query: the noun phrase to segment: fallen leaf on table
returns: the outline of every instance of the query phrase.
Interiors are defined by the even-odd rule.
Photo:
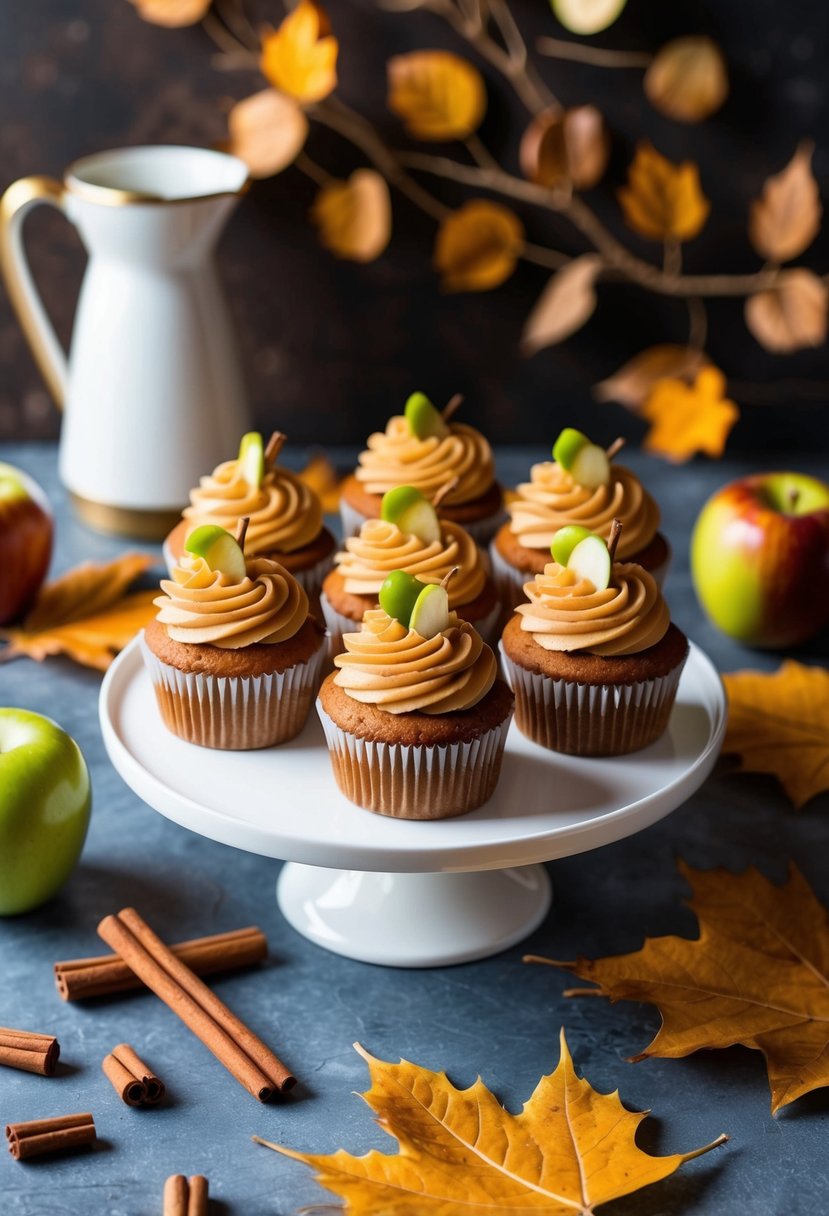
[[[675,120],[690,123],[697,123],[709,117],[722,106],[728,94],[728,76],[724,57],[718,45],[709,37],[702,35],[690,35],[672,39],[657,52],[645,74],[643,83],[645,94],[652,105],[662,113]]]
[[[570,261],[553,275],[536,303],[524,327],[521,340],[523,354],[531,355],[548,346],[559,343],[581,328],[593,314],[596,304],[595,281],[602,268],[602,260],[597,254],[584,254]]]
[[[822,212],[818,187],[811,168],[813,145],[810,141],[803,141],[786,167],[779,173],[768,178],[764,184],[761,197],[751,204],[749,219],[749,236],[757,252],[763,257],[774,262],[786,262],[800,255],[812,242],[819,232]]]
[[[158,590],[139,591],[127,595],[127,588],[153,563],[150,557],[137,554],[126,554],[109,564],[84,563],[44,586],[31,610],[20,625],[0,630],[0,640],[7,642],[0,655],[3,660],[25,655],[39,661],[51,655],[64,654],[82,664],[105,671],[114,656],[156,615],[153,602]]]
[[[687,1153],[654,1158],[635,1145],[635,1133],[647,1114],[624,1109],[617,1092],[602,1095],[576,1074],[562,1030],[560,1063],[552,1074],[543,1077],[519,1115],[509,1114],[479,1079],[466,1090],[458,1090],[445,1076],[403,1060],[396,1064],[377,1060],[358,1045],[354,1045],[369,1067],[372,1084],[364,1099],[375,1113],[380,1127],[398,1141],[399,1152],[394,1156],[374,1150],[358,1158],[343,1150],[330,1155],[306,1154],[254,1137],[261,1144],[315,1168],[317,1181],[344,1200],[347,1216],[448,1216],[462,1211],[469,1216],[495,1216],[499,1213],[545,1212],[549,1216],[590,1216],[598,1206],[668,1177],[683,1163],[725,1142],[727,1136]]]
[[[311,0],[300,0],[299,4],[283,19],[278,28],[267,31],[263,37],[260,66],[263,74],[277,89],[304,104],[320,101],[329,95],[337,85],[338,40],[328,33],[326,18],[320,7]]]
[[[678,867],[693,889],[690,905],[700,924],[696,941],[674,936],[646,939],[641,951],[592,961],[583,957],[568,963],[528,955],[524,961],[552,964],[598,985],[597,989],[568,991],[566,995],[595,995],[654,1004],[662,1015],[662,1025],[652,1043],[633,1060],[651,1057],[680,1058],[702,1049],[724,1048],[738,1044],[764,1053],[772,1096],[772,1113],[810,1091],[829,1085],[829,917],[801,873],[791,864],[787,881],[779,888],[753,868],[738,876],[725,870],[697,871],[680,862]]]
[[[421,50],[395,56],[387,63],[388,94],[387,103],[390,110],[403,120],[408,133],[416,138],[431,141],[463,140],[469,137],[479,126],[486,110],[486,92],[482,76],[470,62],[450,52],[438,50]]]
[[[775,775],[798,810],[815,795],[829,788],[829,673],[822,668],[803,665],[793,660],[788,660],[772,675],[748,670],[723,675],[728,701],[728,720],[723,752],[740,755],[742,771],[760,772]]]
[[[745,319],[750,332],[765,348],[775,353],[787,353],[804,348],[821,346],[827,337],[827,289],[823,281],[811,271],[799,268],[781,273],[772,288],[749,297],[745,304]]]
[[[710,205],[701,189],[697,165],[689,161],[677,165],[664,157],[647,141],[638,145],[635,157],[628,170],[628,184],[617,193],[626,221],[635,231],[648,238],[662,242],[668,241],[679,242],[690,240],[699,233],[709,215]]]
[[[593,393],[598,401],[615,401],[635,411],[643,403],[656,381],[668,378],[690,382],[699,370],[709,362],[704,352],[677,344],[664,344],[647,348],[629,360],[612,375],[593,386]]]
[[[321,243],[339,258],[366,263],[377,259],[386,248],[391,236],[391,204],[388,187],[384,178],[375,169],[364,168],[354,171],[346,181],[332,179],[321,187],[311,208],[311,218],[318,230]]]
[[[442,222],[437,234],[434,253],[434,264],[441,276],[443,289],[451,292],[484,291],[493,289],[508,279],[514,271],[524,240],[524,230],[520,220],[511,210],[501,204],[482,199],[472,199],[449,214]]]
[[[299,474],[300,479],[316,493],[322,502],[324,514],[336,514],[339,509],[340,499],[340,480],[332,463],[323,455],[318,455],[313,457]]]
[[[674,462],[684,462],[700,451],[712,457],[721,457],[729,433],[739,417],[738,407],[725,396],[726,382],[722,373],[712,366],[706,366],[698,372],[692,385],[678,379],[668,378],[656,381],[642,404],[640,414],[652,424],[643,442],[644,449]]]
[[[228,119],[229,139],[226,150],[244,160],[252,177],[264,178],[280,172],[293,162],[302,150],[308,134],[308,121],[296,100],[274,89],[268,88],[237,102],[230,112]]]

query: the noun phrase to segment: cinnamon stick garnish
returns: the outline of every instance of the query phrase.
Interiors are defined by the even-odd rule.
[[[267,958],[267,938],[257,926],[250,926],[228,932],[185,941],[171,946],[172,952],[197,974],[202,976],[252,965]],[[54,963],[55,982],[60,996],[65,1000],[70,1001],[117,994],[140,989],[144,986],[138,976],[115,954]]]
[[[22,1030],[0,1027],[0,1065],[2,1065],[45,1076],[53,1076],[60,1052],[60,1046],[55,1036]]]
[[[203,1176],[192,1176],[188,1179],[183,1175],[173,1175],[166,1180],[163,1195],[163,1216],[207,1216],[208,1208],[208,1180]]]
[[[235,538],[240,549],[244,550],[245,539],[250,520],[250,516],[246,516],[239,519],[236,529]]]
[[[93,1143],[96,1139],[96,1131],[92,1114],[80,1113],[6,1125],[5,1131],[9,1150],[15,1160],[23,1160],[43,1154],[72,1149]]]
[[[165,1086],[139,1057],[129,1044],[123,1043],[116,1046],[103,1060],[102,1069],[118,1094],[127,1105],[134,1106],[152,1105],[158,1103],[165,1095]]]
[[[622,532],[622,523],[618,518],[614,518],[611,525],[611,528],[607,545],[611,563],[615,560],[616,549]]]
[[[154,993],[169,1006],[216,1057],[249,1092],[263,1102],[293,1087],[295,1079],[286,1067],[275,1055],[158,937],[134,909],[125,907],[120,913],[106,917],[98,926],[98,933],[121,957]]]
[[[431,501],[433,507],[437,509],[449,494],[455,489],[459,482],[460,478],[456,475],[439,488],[433,496]]]
[[[443,420],[448,423],[451,418],[463,402],[464,398],[463,394],[457,393],[452,396],[447,404],[441,412]]]
[[[265,448],[264,455],[264,461],[266,470],[270,469],[276,461],[281,450],[285,443],[287,438],[285,434],[279,431],[273,431]]]
[[[617,437],[606,450],[606,455],[608,460],[612,460],[625,445],[626,441],[624,437]]]

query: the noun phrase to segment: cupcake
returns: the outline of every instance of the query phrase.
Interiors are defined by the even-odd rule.
[[[415,488],[405,486],[389,491],[382,499],[381,518],[364,520],[358,535],[345,540],[345,550],[336,555],[334,568],[324,580],[320,603],[330,635],[331,654],[341,651],[343,634],[358,631],[366,611],[377,606],[380,590],[387,576],[394,570],[402,570],[426,583],[440,583],[454,567],[458,572],[448,587],[450,609],[474,626],[486,642],[493,642],[501,611],[494,581],[487,571],[483,554],[469,534],[458,525],[439,519],[435,506]]]
[[[387,816],[406,819],[442,819],[466,813],[488,801],[496,785],[513,707],[513,695],[498,675],[495,656],[472,626],[450,611],[446,587],[421,583],[399,570],[390,579],[391,590],[383,594],[384,607],[366,611],[360,631],[344,635],[345,651],[334,659],[336,669],[322,684],[317,704],[338,786],[344,795],[359,806]]]
[[[336,542],[333,536],[323,525],[322,505],[317,495],[297,475],[275,463],[286,437],[275,431],[265,449],[260,433],[252,432],[242,438],[238,458],[221,464],[190,493],[190,505],[184,510],[182,520],[166,538],[163,555],[170,573],[184,553],[186,536],[196,527],[211,524],[235,531],[243,516],[250,520],[245,539],[245,556],[273,560],[285,567],[303,587],[313,603],[318,595],[324,577],[332,565]]]
[[[607,453],[573,428],[565,428],[553,448],[553,461],[540,462],[531,468],[530,481],[517,486],[517,498],[506,507],[511,519],[498,530],[490,547],[492,566],[502,600],[512,609],[521,601],[524,583],[542,573],[549,561],[551,541],[557,530],[569,524],[581,525],[608,539],[614,517],[623,524],[617,560],[639,563],[661,585],[671,556],[667,540],[657,531],[661,515],[656,503],[629,469],[610,461],[621,444],[618,440]]]
[[[163,720],[172,733],[189,742],[212,748],[240,750],[267,747],[293,738],[303,728],[315,694],[325,654],[324,632],[308,611],[308,594],[282,565],[265,558],[245,558],[241,545],[224,529],[206,524],[187,536],[185,554],[161,588],[164,594],[155,600],[159,614],[143,633],[141,646]]]
[[[516,724],[527,737],[546,748],[581,756],[618,755],[636,751],[656,741],[666,729],[689,646],[684,634],[670,621],[668,608],[652,575],[637,563],[614,562],[604,538],[568,527],[554,537],[554,560],[524,588],[526,601],[518,605],[502,636],[501,651],[507,678],[516,696]]]
[[[383,494],[401,485],[413,486],[431,498],[452,482],[439,506],[442,517],[465,528],[479,544],[488,544],[503,516],[501,487],[495,482],[493,456],[489,444],[479,432],[470,426],[449,420],[462,399],[455,396],[441,414],[422,392],[409,396],[404,414],[391,417],[385,430],[369,436],[367,450],[360,453],[358,469],[343,482],[341,489],[341,510],[343,535],[347,537],[358,533],[365,519],[379,517]]]

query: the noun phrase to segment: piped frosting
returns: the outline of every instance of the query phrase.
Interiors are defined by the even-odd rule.
[[[358,535],[345,541],[345,551],[336,555],[336,569],[343,578],[345,591],[356,595],[377,596],[386,577],[392,570],[403,570],[428,583],[439,583],[455,566],[459,570],[448,585],[450,609],[467,604],[480,595],[485,586],[486,576],[481,553],[471,536],[462,528],[447,521],[441,521],[442,540],[428,543],[412,534],[402,532],[396,524],[377,519],[371,519],[364,522]]]
[[[359,455],[359,466],[355,475],[369,493],[381,495],[400,485],[412,485],[430,498],[456,477],[458,482],[442,501],[447,505],[467,503],[484,495],[494,483],[494,461],[490,446],[481,433],[464,423],[449,423],[449,434],[442,438],[433,436],[421,439],[414,435],[405,416],[397,415],[390,418],[385,430],[370,435],[366,450]]]
[[[245,554],[258,556],[274,553],[291,553],[313,542],[320,534],[323,524],[322,505],[317,495],[293,472],[279,466],[267,471],[259,488],[251,486],[242,474],[238,459],[221,463],[211,474],[201,477],[199,485],[190,492],[190,504],[182,514],[193,528],[203,524],[215,524],[234,532],[240,518],[249,517],[249,523],[245,541]]]

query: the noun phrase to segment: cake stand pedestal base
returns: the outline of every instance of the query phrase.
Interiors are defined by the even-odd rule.
[[[277,883],[277,899],[283,915],[299,933],[323,948],[353,959],[379,965],[413,968],[463,963],[498,953],[523,939],[539,925],[549,910],[552,894],[550,878],[542,865],[476,872],[408,874],[331,869],[291,862],[284,864]]]

